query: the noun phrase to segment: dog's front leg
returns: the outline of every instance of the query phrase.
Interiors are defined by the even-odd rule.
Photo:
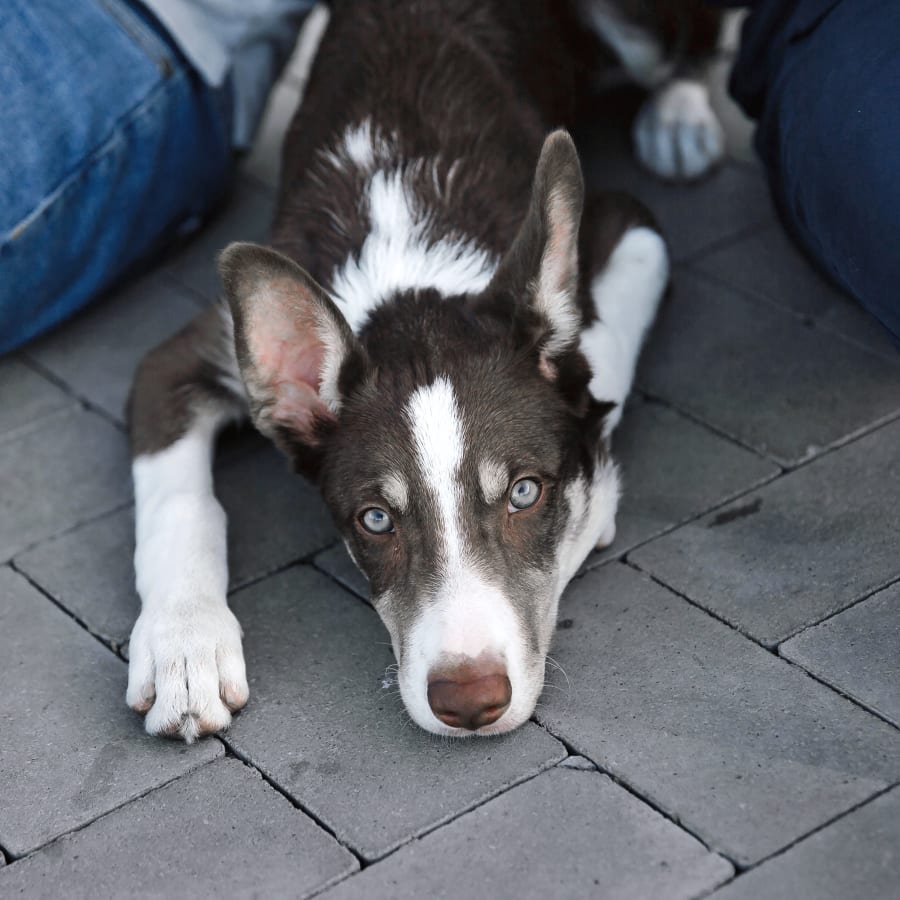
[[[130,638],[127,703],[146,716],[146,730],[152,734],[181,737],[187,741],[227,728],[232,712],[246,705],[248,693],[239,626],[227,605],[226,515],[213,494],[211,464],[214,439],[222,424],[241,415],[239,383],[229,371],[228,321],[219,310],[212,310],[147,357],[137,374],[131,406],[136,514],[136,582],[143,606]]]
[[[632,385],[642,344],[653,322],[669,280],[669,261],[665,243],[648,213],[637,202],[620,193],[597,196],[585,212],[581,236],[583,276],[588,287],[592,324],[581,333],[580,350],[588,361],[592,374],[589,389],[595,401],[614,404],[604,420],[603,439],[608,442],[620,419]],[[615,537],[615,522],[611,521],[596,543],[599,550],[609,546]]]

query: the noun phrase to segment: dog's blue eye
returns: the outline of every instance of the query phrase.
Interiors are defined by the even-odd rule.
[[[361,522],[364,528],[369,532],[373,534],[385,534],[394,530],[394,525],[389,515],[382,509],[373,507],[366,510],[361,517]]]
[[[535,504],[539,498],[541,493],[541,486],[539,482],[530,478],[524,478],[516,481],[511,490],[509,498],[510,508],[511,512],[527,509]]]

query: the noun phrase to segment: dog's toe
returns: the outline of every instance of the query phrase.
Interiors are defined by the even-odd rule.
[[[135,711],[146,714],[145,727],[149,734],[182,739],[189,743],[202,736],[224,730],[230,726],[233,712],[242,708],[247,702],[249,694],[240,639],[240,629],[232,614],[225,606],[213,613],[207,612],[175,617],[173,621],[139,618],[131,638],[127,702]]]

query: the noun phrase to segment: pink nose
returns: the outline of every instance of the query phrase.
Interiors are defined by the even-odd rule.
[[[427,696],[430,706],[436,717],[449,726],[475,731],[498,720],[509,706],[511,699],[511,684],[502,663],[486,667],[470,663],[451,668],[432,672],[429,677]]]

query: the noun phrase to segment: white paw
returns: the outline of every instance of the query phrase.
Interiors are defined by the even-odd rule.
[[[601,551],[611,546],[615,539],[616,533],[616,524],[613,518],[604,529],[597,541],[595,547],[596,550]]]
[[[636,153],[640,162],[662,179],[692,179],[703,175],[722,159],[725,151],[724,133],[710,102],[707,87],[698,81],[681,79],[672,81],[660,89],[644,104],[634,123],[633,136]]]
[[[145,727],[149,734],[183,738],[188,744],[200,736],[220,731],[231,725],[232,713],[246,705],[249,693],[241,642],[241,630],[237,620],[226,605],[193,607],[188,611],[175,607],[144,609],[132,630],[129,651],[129,675],[126,699],[131,709],[146,714]]]

